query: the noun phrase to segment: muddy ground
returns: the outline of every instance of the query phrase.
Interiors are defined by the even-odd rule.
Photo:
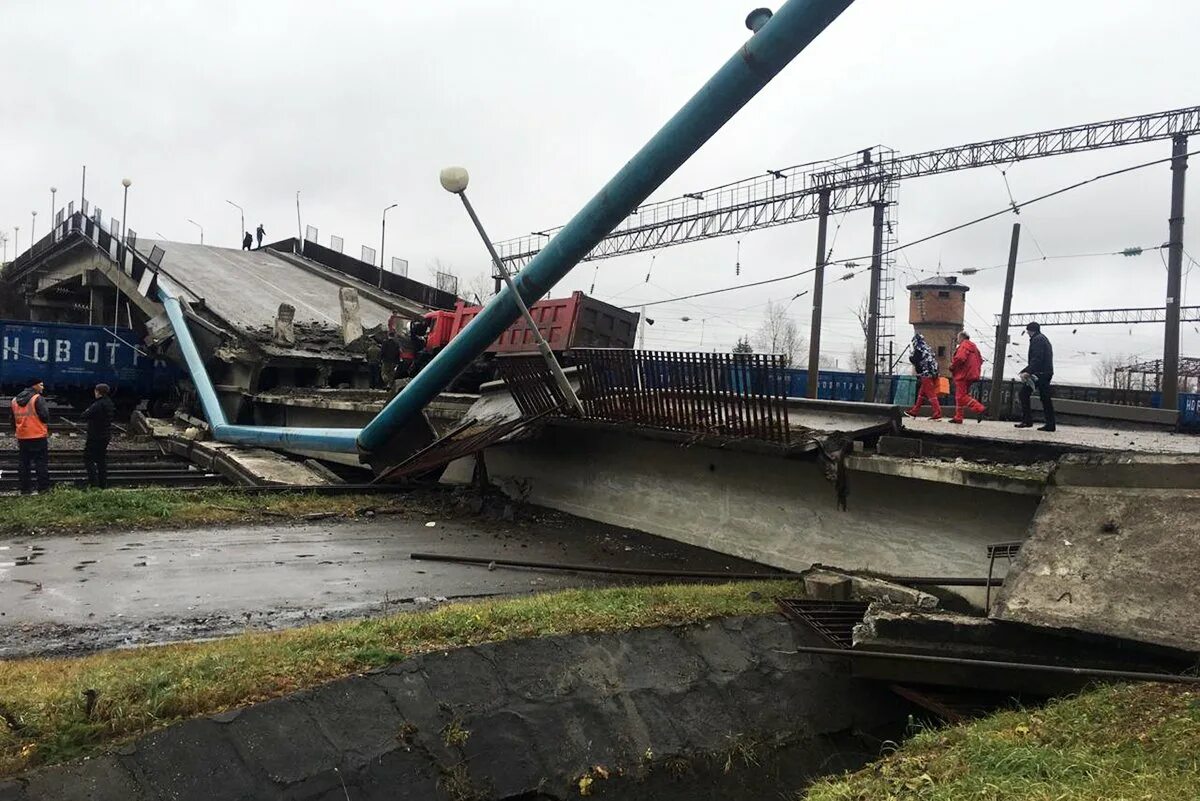
[[[75,654],[104,649],[228,635],[248,630],[272,630],[319,621],[385,614],[454,600],[567,588],[624,585],[638,579],[591,574],[575,574],[413,561],[408,554],[418,552],[648,568],[744,571],[765,570],[752,563],[642,533],[528,508],[514,522],[464,512],[310,524],[283,523],[200,529],[151,530],[0,539],[0,657]]]

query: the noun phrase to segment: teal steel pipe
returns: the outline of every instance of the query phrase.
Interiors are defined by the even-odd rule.
[[[213,384],[193,339],[180,303],[166,288],[159,285],[159,295],[171,325],[213,436],[218,441],[247,446],[285,449],[357,453],[356,441],[361,429],[337,428],[289,428],[233,425],[229,424],[221,407]]]
[[[227,422],[214,388],[188,327],[180,302],[164,286],[159,285],[159,296],[172,327],[176,341],[184,358],[186,366],[196,388],[204,415],[213,429],[226,424]]]
[[[790,0],[763,24],[766,13],[758,10],[746,21],[757,31],[548,244],[515,279],[514,285],[527,304],[532,304],[564,277],[578,262],[705,143],[803,49],[854,1],[850,0]],[[381,448],[519,317],[520,312],[510,289],[506,286],[362,431],[357,440],[361,450],[370,453]]]
[[[302,428],[232,425],[227,424],[214,428],[214,436],[218,441],[245,446],[272,448],[287,450],[320,451],[344,453],[357,453],[356,440],[362,430],[357,428],[324,428],[308,427]]]

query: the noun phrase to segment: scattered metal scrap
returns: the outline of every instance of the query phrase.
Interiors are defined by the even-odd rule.
[[[612,566],[543,562],[425,553],[410,553],[411,560],[481,565],[489,567],[509,567],[542,570],[641,576],[665,577],[695,579],[742,580],[760,580],[795,579],[798,575],[787,572],[734,572],[636,568]]]

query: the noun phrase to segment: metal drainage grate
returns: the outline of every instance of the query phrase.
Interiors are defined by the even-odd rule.
[[[988,545],[986,549],[989,562],[988,573],[988,583],[984,611],[990,613],[991,586],[996,559],[1006,559],[1011,568],[1012,559],[1020,552],[1022,541],[1012,541]]]
[[[805,599],[793,599],[777,598],[776,603],[784,614],[793,620],[806,626],[837,647],[848,649],[853,645],[853,628],[863,621],[869,603],[862,601],[825,601]]]

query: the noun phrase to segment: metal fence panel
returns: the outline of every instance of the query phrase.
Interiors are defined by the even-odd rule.
[[[361,248],[361,260],[374,266],[376,252],[374,248],[364,245]]]
[[[310,225],[306,226],[305,237],[306,241],[318,242],[318,229]]]
[[[392,257],[391,262],[391,272],[402,276],[407,277],[408,273],[408,260],[397,257]]]
[[[768,354],[737,354],[637,351],[614,349],[575,349],[570,354],[580,369],[581,395],[586,417],[717,436],[752,438],[781,443],[787,443],[790,435],[787,408],[788,377],[782,357]]]
[[[436,288],[441,291],[447,292],[451,294],[457,295],[458,289],[458,277],[449,273],[441,272],[436,272]]]
[[[330,249],[335,251],[340,254],[343,253],[344,241],[342,237],[334,235],[331,235],[330,240]]]

